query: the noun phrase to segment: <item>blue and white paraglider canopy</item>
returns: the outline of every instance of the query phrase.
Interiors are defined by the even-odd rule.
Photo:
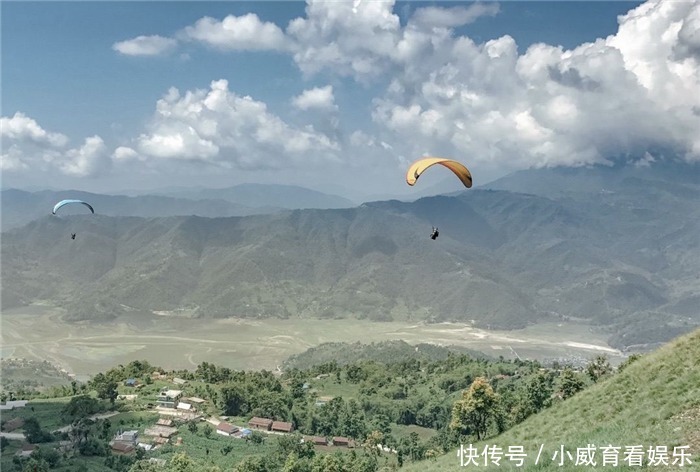
[[[93,214],[95,213],[93,207],[89,204],[86,202],[80,200],[66,199],[68,200],[63,200],[57,203],[54,207],[52,213],[54,215],[56,215],[56,212],[62,207],[69,204],[82,204],[88,207]]]

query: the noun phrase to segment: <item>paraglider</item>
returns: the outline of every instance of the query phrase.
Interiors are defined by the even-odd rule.
[[[413,186],[421,175],[429,168],[437,164],[439,164],[449,169],[458,177],[465,187],[472,188],[472,177],[470,172],[464,165],[457,161],[450,159],[434,157],[425,157],[414,162],[409,168],[406,174],[406,181],[408,185]],[[439,231],[437,227],[433,227],[430,236],[431,240],[436,240],[439,235]]]
[[[471,188],[472,184],[472,177],[470,172],[464,165],[457,161],[451,159],[431,157],[426,157],[414,162],[409,168],[406,175],[406,181],[409,186],[414,186],[418,179],[426,170],[434,165],[439,164],[451,170],[467,188]]]
[[[57,203],[52,210],[52,215],[56,215],[57,211],[64,206],[70,204],[80,204],[84,205],[89,208],[92,214],[95,214],[94,210],[92,206],[86,202],[79,200],[66,199],[68,200],[63,200]],[[71,233],[71,239],[75,241],[76,233]]]
[[[76,200],[66,199],[68,200],[63,200],[59,202],[55,205],[53,209],[52,214],[55,215],[58,210],[64,206],[70,204],[78,204],[76,203],[82,204],[88,207],[93,214],[95,213],[93,207],[89,204],[86,202],[80,200]]]

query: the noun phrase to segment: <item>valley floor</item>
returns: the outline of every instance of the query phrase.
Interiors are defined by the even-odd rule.
[[[625,357],[621,352],[608,346],[604,334],[595,332],[587,325],[567,323],[549,323],[532,326],[522,330],[504,331],[475,329],[467,324],[449,323],[428,324],[413,322],[372,322],[361,320],[266,319],[260,320],[231,318],[225,319],[196,319],[155,315],[134,314],[109,323],[66,323],[61,320],[61,311],[53,307],[34,305],[5,311],[1,321],[0,354],[3,358],[18,357],[50,361],[76,376],[80,380],[118,364],[125,364],[136,359],[144,359],[168,369],[193,368],[205,361],[235,369],[275,370],[289,356],[326,342],[361,342],[366,343],[400,339],[412,344],[427,343],[467,347],[495,357],[549,360],[586,361],[596,355],[605,353],[614,365]]]

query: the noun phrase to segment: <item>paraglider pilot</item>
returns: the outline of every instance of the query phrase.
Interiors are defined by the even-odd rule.
[[[76,236],[76,233],[72,233],[71,235],[71,239],[72,239],[74,240]]]
[[[438,228],[434,227],[432,228],[432,232],[430,236],[431,239],[434,240],[439,236],[439,233]]]

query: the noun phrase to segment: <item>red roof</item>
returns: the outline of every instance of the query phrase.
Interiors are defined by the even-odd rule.
[[[293,424],[289,422],[274,421],[272,424],[272,429],[276,431],[292,432],[293,428]]]
[[[230,434],[236,432],[239,428],[235,426],[225,422],[221,422],[217,427],[217,429],[226,433]]]

